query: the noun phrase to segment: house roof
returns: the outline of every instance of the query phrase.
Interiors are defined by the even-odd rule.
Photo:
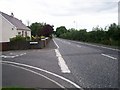
[[[18,29],[27,30],[31,30],[29,28],[22,23],[22,21],[14,17],[15,16],[8,15],[2,12],[0,12],[1,15],[5,18],[11,23]]]

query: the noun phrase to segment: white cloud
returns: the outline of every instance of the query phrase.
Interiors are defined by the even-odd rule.
[[[27,19],[28,20],[32,23],[36,21],[39,22],[45,22],[50,24],[54,24],[55,28],[56,27],[63,25],[69,28],[77,27],[78,29],[81,28],[86,28],[90,31],[92,27],[98,25],[103,27],[114,22],[116,23],[118,22],[117,17],[117,8],[118,10],[117,2],[120,0],[0,0],[0,11],[10,14],[12,11],[16,17],[20,19],[25,23],[27,23]],[[75,21],[77,23],[72,23]]]

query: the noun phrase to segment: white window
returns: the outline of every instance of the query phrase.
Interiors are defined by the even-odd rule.
[[[14,30],[14,28],[11,29]]]
[[[18,32],[18,35],[21,35],[21,32]]]
[[[22,31],[22,36],[24,36],[24,31]]]
[[[25,37],[27,37],[27,30],[25,33]]]

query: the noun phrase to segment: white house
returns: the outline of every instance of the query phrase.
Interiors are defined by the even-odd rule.
[[[120,25],[120,0],[118,3],[118,25]]]
[[[3,42],[9,42],[10,40],[10,38],[15,37],[17,35],[22,35],[24,37],[28,36],[31,37],[31,30],[26,26],[22,23],[22,21],[14,17],[13,13],[10,14],[12,15],[8,15],[2,12],[0,12],[0,43]]]

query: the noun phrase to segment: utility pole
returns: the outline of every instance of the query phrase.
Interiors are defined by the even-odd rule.
[[[77,23],[74,19],[73,24],[74,22],[74,28],[77,29]]]
[[[27,26],[30,26],[30,22],[31,21],[27,20]]]

